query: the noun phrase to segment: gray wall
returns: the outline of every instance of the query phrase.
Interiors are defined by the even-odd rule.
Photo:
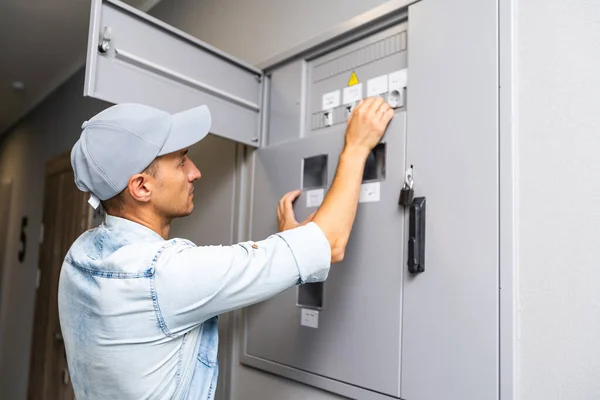
[[[520,0],[517,4],[517,93],[519,193],[518,224],[519,299],[518,388],[519,400],[600,399],[600,162],[600,76],[597,69],[600,61],[600,1]]]

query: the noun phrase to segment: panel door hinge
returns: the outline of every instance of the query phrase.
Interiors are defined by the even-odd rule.
[[[101,34],[100,38],[100,42],[98,46],[98,51],[102,54],[106,53],[111,48],[110,43],[112,39],[112,28],[108,26],[104,26],[104,30]]]
[[[40,244],[43,243],[44,237],[44,224],[42,223],[40,227],[40,231],[39,242]]]

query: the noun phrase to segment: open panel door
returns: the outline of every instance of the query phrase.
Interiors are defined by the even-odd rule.
[[[130,102],[145,104],[170,112],[176,112],[204,104],[208,106],[212,115],[211,133],[255,147],[260,145],[260,128],[261,94],[263,72],[167,24],[117,0],[92,0],[84,95],[96,98],[116,104]]]

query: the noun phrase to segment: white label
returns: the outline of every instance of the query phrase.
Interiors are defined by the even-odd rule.
[[[306,207],[318,207],[322,204],[324,197],[324,189],[322,188],[320,189],[310,190],[306,192]]]
[[[407,69],[403,69],[389,74],[389,91],[398,90],[407,87]]]
[[[369,80],[368,79],[367,86],[367,96],[370,97],[375,96],[379,94],[386,93],[388,90],[388,75],[383,75]]]
[[[319,316],[319,312],[314,310],[305,309],[301,309],[301,325],[304,326],[317,329],[318,328]]]
[[[362,98],[363,90],[362,83],[360,83],[355,85],[343,88],[343,104],[348,105],[346,104],[351,104],[360,101]]]
[[[340,90],[330,92],[322,95],[322,110],[327,110],[332,109],[339,106],[340,104]]]
[[[365,183],[361,185],[360,195],[359,198],[359,202],[376,202],[380,201],[380,182],[373,182],[371,183]]]

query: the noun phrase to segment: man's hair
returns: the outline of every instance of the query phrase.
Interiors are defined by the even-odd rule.
[[[106,212],[117,213],[122,210],[124,203],[124,197],[127,187],[123,191],[109,199],[101,201],[102,206]],[[141,172],[154,177],[156,176],[158,169],[157,160],[159,159],[157,158],[152,161],[152,163]]]

